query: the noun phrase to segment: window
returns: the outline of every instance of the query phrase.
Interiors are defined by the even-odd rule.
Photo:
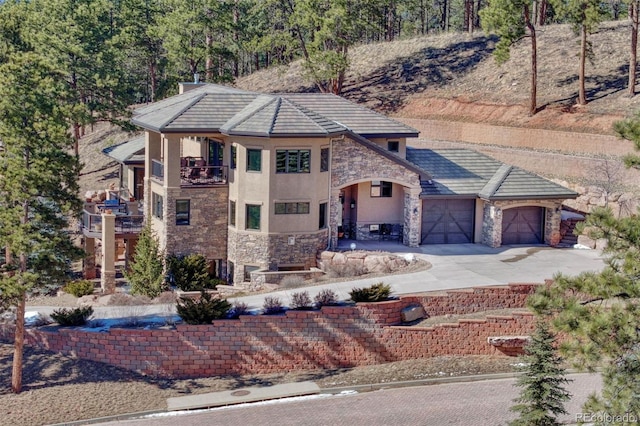
[[[235,169],[236,168],[237,156],[237,146],[232,144],[230,148],[231,150],[231,156],[230,167],[231,169]]]
[[[399,142],[397,141],[388,141],[388,151],[393,152],[399,152]]]
[[[329,148],[322,148],[321,151],[321,159],[320,170],[321,172],[325,172],[329,170],[329,152],[330,154]]]
[[[308,214],[309,212],[310,203],[306,202],[288,202],[286,203],[275,203],[275,214]]]
[[[371,181],[371,188],[370,197],[392,197],[392,183],[383,181]]]
[[[163,219],[163,196],[160,195],[154,192],[152,194],[152,215],[159,219]]]
[[[244,267],[244,280],[247,281],[251,281],[251,273],[260,269],[258,266],[246,265]]]
[[[229,204],[229,224],[232,226],[236,226],[236,202],[230,199]]]
[[[190,225],[190,200],[176,200],[176,225]]]
[[[245,228],[247,229],[260,230],[261,209],[261,205],[256,205],[246,204],[246,221]]]
[[[327,227],[327,208],[328,204],[326,203],[321,203],[319,206],[319,229],[323,229]]]
[[[247,149],[247,171],[261,171],[261,149]]]
[[[310,150],[276,150],[276,173],[310,173]]]

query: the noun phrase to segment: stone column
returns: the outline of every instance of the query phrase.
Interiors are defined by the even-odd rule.
[[[84,279],[90,280],[96,278],[96,273],[95,250],[95,238],[85,237],[84,240],[84,247],[85,255],[83,269],[83,273]]]
[[[102,255],[101,278],[101,289],[104,294],[111,294],[115,292],[116,285],[115,278],[116,273],[115,270],[115,215],[110,213],[102,213]]]
[[[329,248],[333,249],[337,248],[338,244],[338,226],[343,225],[339,221],[341,210],[343,208],[340,202],[340,189],[331,189],[331,195],[329,203],[329,231],[330,239]]]
[[[482,231],[482,243],[488,246],[496,248],[501,246],[502,230],[502,210],[499,206],[485,201],[483,212]]]
[[[419,187],[415,188],[405,188],[404,201],[404,219],[403,244],[412,247],[417,247],[420,245],[421,239],[422,209],[420,195],[422,188]]]

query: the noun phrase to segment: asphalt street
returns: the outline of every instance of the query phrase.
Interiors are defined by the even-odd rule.
[[[156,416],[140,419],[103,423],[105,425],[148,426],[250,425],[311,426],[343,425],[356,426],[420,425],[431,426],[485,426],[504,425],[518,416],[510,411],[513,401],[519,394],[520,388],[514,386],[515,378],[472,382],[451,383],[403,388],[393,388],[363,393],[350,393],[286,399],[275,401],[227,407],[196,412],[186,412]],[[566,387],[574,396],[565,406],[568,414],[560,417],[560,421],[571,423],[586,415],[581,407],[589,394],[599,390],[602,384],[598,375],[575,374],[566,376],[572,380]]]

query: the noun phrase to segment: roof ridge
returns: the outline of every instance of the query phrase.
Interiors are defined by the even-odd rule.
[[[257,94],[257,96],[247,105],[241,110],[226,121],[220,128],[221,131],[229,132],[233,128],[248,120],[257,113],[263,110],[277,101],[279,97],[267,94]],[[270,128],[271,130],[273,127],[274,119],[272,118]]]
[[[318,118],[321,118],[329,122],[336,124],[344,130],[350,130],[349,128],[341,123],[326,116],[314,110],[308,108],[284,96],[282,99],[293,106],[301,112],[306,117],[313,122],[316,127],[322,130],[327,131],[318,121]]]
[[[506,164],[502,164],[491,178],[487,182],[478,194],[482,198],[489,198],[496,193],[498,189],[506,179],[513,169],[514,167]]]
[[[187,106],[181,109],[168,120],[165,121],[160,129],[161,130],[167,127],[172,123],[179,117],[191,108],[198,102],[206,96],[206,95],[207,94],[203,93],[199,95],[194,97],[191,102],[188,103]]]

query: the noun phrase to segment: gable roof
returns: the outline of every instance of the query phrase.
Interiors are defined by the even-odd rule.
[[[350,131],[365,137],[416,137],[419,133],[413,128],[344,99],[336,95],[312,93],[292,94],[261,94],[213,84],[209,84],[137,109],[131,122],[145,129],[166,133],[219,133],[233,135],[273,137],[274,136],[289,137],[298,136],[307,137],[337,135]]]
[[[117,161],[124,164],[140,163],[144,163],[145,138],[143,134],[132,139],[119,144],[108,147],[102,150],[103,153]]]
[[[411,148],[407,147],[407,159],[421,168],[429,171],[432,177],[431,181],[422,181],[422,189],[421,198],[430,198],[458,196],[463,197],[478,197],[489,200],[504,199],[561,199],[576,198],[579,194],[542,177],[519,168],[507,165],[476,151],[464,149],[448,149],[436,150]]]

